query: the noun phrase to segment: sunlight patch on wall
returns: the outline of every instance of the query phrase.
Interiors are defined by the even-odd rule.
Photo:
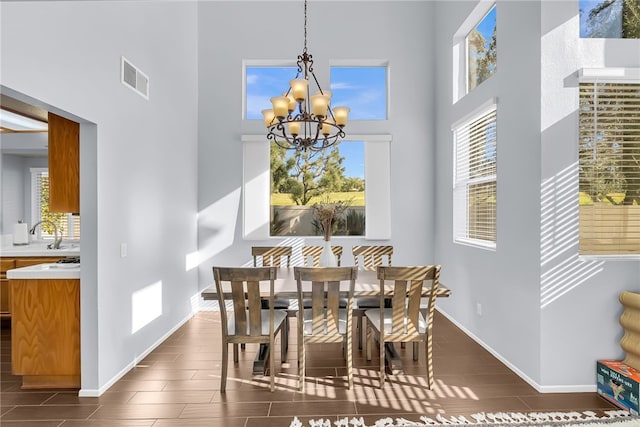
[[[185,264],[186,272],[197,267],[207,260],[218,254],[233,244],[240,203],[241,190],[238,188],[205,208],[198,213],[199,250],[186,255]]]
[[[541,279],[541,309],[545,308],[561,297],[591,278],[603,270],[604,261],[580,259],[577,253],[571,256],[556,266],[543,273]]]
[[[545,266],[549,262],[572,248],[576,251],[579,239],[579,216],[578,193],[578,165],[576,161],[542,183],[541,190],[541,266]]]
[[[158,281],[133,293],[131,297],[131,303],[132,335],[147,325],[162,314],[162,281]]]
[[[552,177],[542,182],[541,192],[541,308],[543,309],[603,270],[604,261],[581,259],[578,254],[579,235],[578,164],[574,162],[557,173]]]

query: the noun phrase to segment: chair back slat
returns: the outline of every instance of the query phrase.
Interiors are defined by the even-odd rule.
[[[352,246],[352,252],[355,265],[366,270],[376,270],[377,266],[385,265],[389,266],[392,265],[393,246],[387,245],[379,246],[381,245],[366,245],[362,246]]]
[[[243,336],[247,335],[247,327],[246,312],[247,304],[245,298],[245,291],[244,282],[238,281],[234,279],[231,283],[232,296],[234,309],[233,313],[235,322],[235,334]]]
[[[327,293],[326,313],[327,319],[327,334],[339,334],[339,299],[340,281],[331,281],[327,283],[326,293]]]
[[[255,281],[247,281],[247,300],[249,312],[249,336],[260,336],[262,333],[262,304],[260,294],[259,282]]]
[[[258,258],[261,258],[262,266],[271,266],[280,267],[282,264],[282,257],[286,257],[286,266],[291,267],[291,258],[293,249],[292,246],[253,246],[252,249],[253,263],[254,267],[258,267]]]
[[[323,250],[323,246],[303,246],[301,250],[303,259],[303,264],[307,266],[320,267],[320,257]],[[343,253],[343,246],[331,246],[332,251],[336,257],[337,266],[341,266],[341,257]]]
[[[312,335],[320,335],[324,333],[324,282],[312,281]]]

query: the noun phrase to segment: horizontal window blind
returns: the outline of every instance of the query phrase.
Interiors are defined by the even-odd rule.
[[[454,128],[455,165],[454,170],[454,240],[476,240],[495,247],[496,236],[497,188],[496,184],[497,170],[497,137],[496,106],[492,105],[489,109],[482,112],[474,118]]]
[[[32,220],[31,227],[39,221],[46,220],[55,223],[58,228],[58,233],[62,233],[63,239],[69,239],[80,240],[80,216],[63,213],[53,213],[49,211],[49,179],[48,170],[43,168],[31,168]],[[54,240],[54,227],[47,223],[42,223],[36,230],[36,239]]]
[[[640,83],[600,82],[581,82],[579,87],[580,95],[579,126],[579,253],[586,255],[613,255],[640,254]]]

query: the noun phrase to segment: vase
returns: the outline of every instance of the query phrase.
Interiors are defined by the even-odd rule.
[[[323,248],[319,261],[321,267],[337,267],[337,262],[336,258],[331,248],[331,240],[323,240]]]

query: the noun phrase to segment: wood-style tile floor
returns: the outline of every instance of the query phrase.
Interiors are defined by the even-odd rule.
[[[297,392],[297,361],[295,322],[291,323],[291,339],[287,361],[283,364],[276,360],[277,388],[272,394],[268,388],[268,377],[253,377],[251,373],[256,347],[248,345],[235,366],[231,358],[226,394],[219,393],[221,356],[219,314],[202,311],[182,327],[99,398],[79,398],[76,392],[63,390],[35,391],[20,391],[20,378],[10,374],[10,329],[4,323],[0,341],[1,361],[0,425],[4,427],[141,426],[165,427],[172,426],[203,426],[248,427],[289,426],[294,415],[305,421],[311,418],[362,417],[369,422],[387,416],[418,420],[421,415],[469,416],[478,412],[514,412],[592,410],[597,412],[615,408],[594,393],[540,394],[437,312],[434,327],[434,365],[436,384],[432,391],[425,388],[423,350],[417,363],[412,360],[411,345],[400,351],[405,368],[404,374],[391,376],[382,391],[378,387],[378,361],[375,353],[372,361],[368,363],[354,338],[354,389],[346,390],[344,362],[339,345],[309,345],[307,351],[307,380],[305,393]]]

